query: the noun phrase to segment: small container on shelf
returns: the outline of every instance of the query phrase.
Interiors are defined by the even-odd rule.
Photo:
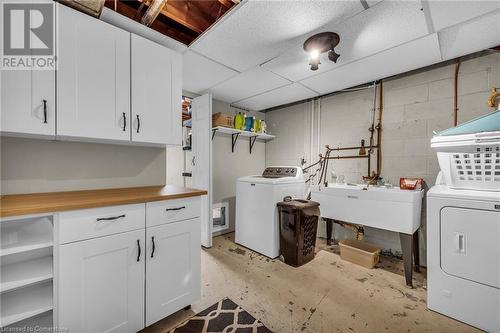
[[[229,115],[219,112],[212,115],[212,126],[215,127],[220,126],[224,127],[233,128],[234,124],[234,119],[232,115]]]

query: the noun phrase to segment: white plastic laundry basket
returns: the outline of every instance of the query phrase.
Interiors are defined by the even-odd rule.
[[[438,161],[446,183],[450,188],[495,191],[500,191],[500,131],[493,132],[483,132],[470,134],[443,136],[435,136],[431,141],[431,147],[437,151]]]

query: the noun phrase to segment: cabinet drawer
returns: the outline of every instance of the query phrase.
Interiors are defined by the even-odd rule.
[[[200,197],[193,197],[191,198],[186,198],[154,202],[150,202],[146,204],[146,226],[149,227],[193,218],[201,216],[201,204]]]
[[[135,204],[133,205],[126,205],[105,207],[101,208],[85,209],[59,213],[59,240],[60,244],[83,240],[124,232],[139,229],[145,227],[145,204]]]

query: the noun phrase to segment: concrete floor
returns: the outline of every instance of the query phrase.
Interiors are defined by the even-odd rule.
[[[201,300],[192,305],[192,309],[188,311],[182,310],[144,330],[145,333],[167,332],[181,322],[225,297],[229,297],[275,332],[285,333],[302,332],[476,332],[474,328],[426,309],[426,301],[425,272],[414,274],[414,290],[405,285],[401,260],[383,257],[375,269],[369,270],[342,260],[338,254],[338,247],[326,245],[325,240],[318,239],[316,258],[302,267],[294,268],[276,260],[272,260],[235,244],[233,234],[213,238],[213,248],[202,251],[202,295]]]

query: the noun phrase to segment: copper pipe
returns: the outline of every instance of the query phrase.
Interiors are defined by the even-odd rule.
[[[378,117],[376,129],[377,131],[377,169],[376,173],[377,177],[380,177],[381,173],[382,165],[382,125],[383,103],[383,82],[384,81],[380,80],[379,94],[379,98]]]
[[[377,96],[377,84],[375,81],[373,85],[374,89],[373,108],[373,109],[371,126],[369,127],[370,137],[369,143],[370,147],[374,146],[374,140],[373,135],[374,137],[375,118],[376,106],[377,100],[376,102]],[[371,177],[371,156],[367,162],[367,177]],[[370,157],[372,153],[373,153],[373,149],[371,147],[368,154]]]
[[[359,225],[349,223],[341,221],[335,220],[333,220],[333,222],[347,229],[350,229],[356,233],[356,239],[359,240],[363,240],[364,236],[364,227]]]
[[[324,158],[328,160],[335,159],[347,159],[364,158],[369,158],[369,155],[351,155],[347,156],[340,156],[326,157]]]
[[[378,146],[374,145],[376,146],[360,146],[346,147],[330,148],[326,148],[332,151],[336,151],[353,150],[358,150],[362,148],[362,147],[367,149],[374,148],[378,148]]]
[[[457,61],[455,68],[454,85],[454,126],[458,126],[458,76],[461,62],[459,57]]]

